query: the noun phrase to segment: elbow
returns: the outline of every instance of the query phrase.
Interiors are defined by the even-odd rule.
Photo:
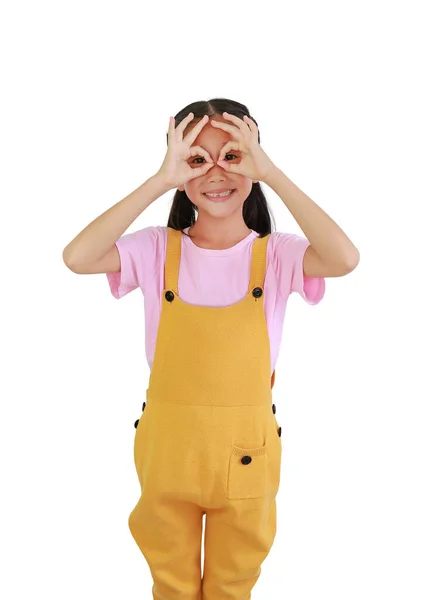
[[[346,262],[346,267],[347,273],[349,273],[353,271],[358,265],[360,260],[360,254],[358,250],[356,250],[353,254],[352,256],[348,257],[348,259]]]
[[[68,252],[68,247],[67,247],[63,250],[62,257],[63,261],[65,265],[70,271],[75,272],[76,272],[70,255]]]

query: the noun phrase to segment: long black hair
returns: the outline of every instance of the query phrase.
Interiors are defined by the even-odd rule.
[[[247,227],[257,232],[262,237],[272,232],[272,222],[275,230],[274,219],[260,184],[258,181],[252,184],[251,192],[243,204],[243,218]],[[198,123],[206,114],[210,117],[228,112],[242,119],[245,114],[258,125],[255,119],[251,116],[247,107],[239,102],[224,98],[216,98],[206,101],[199,101],[189,104],[175,115],[175,128],[191,112],[195,115],[189,125]],[[195,225],[195,212],[199,208],[191,202],[185,191],[177,190],[174,196],[168,220],[167,226],[182,232],[183,229]],[[258,131],[258,141],[260,144],[260,135]],[[166,134],[166,140],[168,145],[168,134]]]

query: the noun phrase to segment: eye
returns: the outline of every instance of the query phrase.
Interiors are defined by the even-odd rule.
[[[204,158],[202,157],[199,157],[195,158],[192,162],[192,163],[199,164],[201,163],[195,163],[196,160],[201,159],[199,160],[204,160]],[[227,153],[225,156],[225,158],[229,156],[234,156],[232,157],[237,158],[237,156],[236,155],[231,153]]]

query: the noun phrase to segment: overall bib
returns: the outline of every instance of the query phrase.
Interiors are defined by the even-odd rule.
[[[282,446],[281,431],[276,419],[272,396],[275,372],[271,375],[270,344],[264,309],[263,295],[268,236],[253,240],[250,279],[247,295],[238,303],[224,307],[211,307],[188,304],[178,296],[178,279],[182,240],[180,231],[168,228],[164,289],[155,353],[141,418],[135,423],[134,458],[142,495],[128,518],[129,529],[149,565],[154,584],[152,590],[154,600],[248,600],[261,571],[261,564],[269,553],[276,534],[276,495],[279,489]],[[201,579],[202,517],[206,514],[204,540],[204,571]]]

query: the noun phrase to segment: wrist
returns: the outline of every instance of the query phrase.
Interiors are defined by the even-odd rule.
[[[267,185],[272,188],[274,183],[282,172],[281,171],[276,165],[274,165],[263,179],[262,181]]]
[[[170,184],[160,172],[158,170],[151,178],[155,184],[161,191],[162,194],[167,192],[174,188],[175,186]]]

